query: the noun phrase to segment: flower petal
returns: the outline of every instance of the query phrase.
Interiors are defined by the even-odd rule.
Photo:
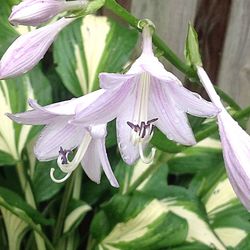
[[[96,141],[92,139],[84,156],[82,162],[81,160],[81,164],[85,172],[90,179],[95,182],[99,184],[100,183],[101,175],[101,163],[99,157],[97,145]]]
[[[100,87],[104,89],[113,89],[119,87],[123,84],[128,80],[136,76],[133,74],[126,74],[108,73],[100,73],[99,76],[100,83]]]
[[[38,160],[43,161],[48,161],[57,158],[60,147],[67,150],[71,150],[78,146],[81,142],[84,135],[84,129],[79,126],[75,126],[71,124],[68,124],[68,117],[58,117],[55,121],[44,128],[34,148],[34,152]]]
[[[250,210],[250,192],[250,173],[249,169],[250,155],[250,138],[249,136],[227,112],[228,111],[224,110],[218,115],[218,121],[223,152],[225,163],[230,180],[234,190],[241,201],[248,210]]]
[[[6,79],[4,78],[14,77],[25,73],[33,68],[44,56],[48,49],[56,38],[59,32],[70,23],[76,19],[73,18],[62,18],[57,21],[53,23],[20,36],[15,40],[7,50],[3,56],[0,63],[0,79]]]
[[[80,97],[78,98],[73,98],[70,100],[60,102],[48,105],[43,107],[38,104],[35,100],[29,100],[29,105],[34,109],[57,115],[74,115],[77,105],[80,105],[83,109],[85,108],[92,103],[102,95],[105,91],[106,90],[99,90],[95,91],[88,94]]]
[[[44,107],[39,105],[36,100],[29,99],[29,105],[34,109],[25,112],[13,114],[7,113],[6,115],[12,120],[18,123],[32,125],[41,125],[48,124],[54,121],[55,118],[60,115],[63,116],[71,116],[75,114],[75,110],[77,105],[79,105],[83,108],[87,107],[91,103],[93,102],[106,91],[102,90],[98,90],[96,91],[81,97],[72,99],[68,101],[59,102],[57,103],[45,106]]]
[[[55,115],[47,113],[45,113],[39,110],[30,110],[25,112],[13,114],[9,113],[6,113],[7,116],[12,120],[16,122],[21,124],[32,125],[44,125],[53,122],[55,117],[56,117]]]
[[[181,81],[173,74],[165,69],[162,63],[160,62],[159,62],[158,58],[154,57],[154,60],[151,59],[151,61],[147,63],[145,60],[141,67],[152,76],[156,78],[157,79],[165,81],[173,81],[177,83],[178,85],[182,85]]]
[[[108,159],[105,146],[105,138],[101,139],[96,139],[97,145],[99,156],[104,172],[108,179],[111,185],[115,187],[119,187],[119,185],[114,175]]]
[[[188,121],[186,114],[175,106],[174,102],[170,95],[167,95],[162,86],[157,80],[153,78],[152,83],[152,90],[151,99],[152,105],[150,105],[151,108],[150,113],[158,119],[155,124],[169,139],[185,145],[192,145],[196,143],[193,133]]]
[[[184,87],[173,81],[169,81],[162,84],[165,84],[165,91],[169,92],[174,100],[178,108],[179,108],[183,111],[195,116],[206,117],[212,117],[217,115],[220,111],[213,103],[207,101],[201,97],[201,96],[194,92],[189,91],[189,90]]]
[[[122,108],[124,103],[124,101],[133,88],[133,82],[128,80],[127,82],[123,84],[120,88],[117,88],[113,90],[108,90],[101,95],[96,101],[85,108],[83,108],[79,104],[76,109],[76,117],[70,122],[77,124],[97,124],[106,123],[114,119]]]
[[[136,102],[136,97],[137,99],[136,93],[132,92],[128,97],[125,104],[126,108],[125,110],[118,115],[116,122],[117,137],[118,145],[121,156],[126,163],[130,165],[134,163],[139,157],[139,154],[138,145],[134,145],[131,140],[132,130],[128,125],[127,122],[133,122],[134,109]]]

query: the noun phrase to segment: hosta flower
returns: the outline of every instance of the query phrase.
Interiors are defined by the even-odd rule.
[[[43,107],[39,106],[35,100],[30,100],[29,103],[33,110],[21,113],[13,114],[7,114],[9,118],[21,124],[40,125],[46,125],[39,138],[34,149],[34,152],[38,160],[43,161],[49,161],[57,158],[58,167],[66,174],[64,178],[58,180],[54,176],[54,168],[51,169],[51,178],[56,182],[61,182],[67,179],[80,163],[90,179],[98,183],[100,182],[102,168],[112,186],[118,187],[119,186],[115,178],[108,160],[105,146],[106,128],[106,124],[85,127],[81,126],[76,126],[67,122],[75,115],[75,108],[78,103],[84,107],[98,98],[103,93],[103,89],[84,96],[67,101],[57,103]],[[72,161],[69,160],[68,157],[76,147],[77,151]]]
[[[183,87],[180,81],[172,74],[164,69],[163,65],[159,61],[153,54],[152,45],[152,35],[149,27],[143,28],[143,50],[141,56],[134,62],[129,71],[125,74],[102,73],[99,75],[101,87],[107,91],[88,107],[84,108],[78,105],[75,119],[71,122],[77,124],[87,124],[90,120],[97,124],[106,122],[116,118],[118,144],[122,157],[127,164],[132,164],[140,156],[143,161],[148,163],[153,160],[155,149],[153,148],[149,156],[145,155],[144,150],[153,135],[153,131],[155,126],[159,128],[168,138],[182,144],[189,145],[195,144],[195,139],[191,128],[188,121],[186,113],[203,117],[209,117],[217,114],[218,110],[212,103],[208,102],[195,93],[191,92]]]
[[[0,79],[8,78],[17,76],[25,73],[33,68],[44,56],[46,52],[56,38],[59,32],[66,26],[74,20],[73,18],[61,18],[61,19],[52,24],[46,26],[22,35],[15,40],[7,50],[1,59],[0,64]]]
[[[220,136],[221,140],[223,153],[225,164],[229,179],[232,185],[235,192],[245,207],[250,211],[250,170],[249,166],[250,162],[250,137],[239,125],[230,115],[223,106],[220,100],[220,98],[215,91],[211,82],[209,78],[203,68],[197,66],[197,70],[199,77],[212,101],[221,111],[217,116]]]
[[[36,26],[48,21],[59,13],[65,11],[79,9],[83,8],[87,1],[75,1],[53,0],[23,0],[22,2],[12,8],[12,11],[9,20],[14,25],[18,24],[32,26]]]

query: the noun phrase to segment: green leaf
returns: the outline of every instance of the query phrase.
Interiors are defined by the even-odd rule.
[[[86,202],[79,200],[71,200],[70,204],[69,205],[69,210],[65,220],[63,231],[64,235],[69,233],[76,229],[81,222],[85,216],[87,212],[91,210],[91,208]]]
[[[186,60],[187,64],[189,65],[193,65],[202,66],[202,63],[200,55],[199,50],[198,36],[193,26],[189,23],[188,28],[188,32],[186,40],[185,48],[184,53]]]
[[[211,171],[215,165],[219,164],[223,161],[221,149],[206,148],[196,147],[190,147],[192,148],[188,148],[181,153],[180,154],[176,154],[173,158],[168,161],[168,165],[170,170],[170,172],[175,173],[183,174],[188,173],[194,173],[208,169]]]
[[[9,250],[16,250],[20,249],[20,245],[23,238],[25,234],[28,230],[29,229],[29,225],[24,221],[12,213],[7,209],[3,208],[5,207],[0,207],[1,212],[3,217],[4,222],[8,238],[8,240]]]
[[[132,167],[127,165],[122,161],[119,162],[115,170],[115,174],[117,178],[120,185],[120,193],[126,194],[130,189],[147,170],[151,165],[149,164],[145,164],[140,160]],[[158,169],[151,174],[147,176],[144,182],[143,182],[135,189],[148,195],[151,195],[157,198],[161,198],[165,196],[167,188],[167,182],[168,166],[165,164],[161,164]]]
[[[180,218],[179,216],[168,211],[162,202],[141,194],[135,194],[131,197],[127,196],[114,196],[108,204],[104,206],[102,211],[97,214],[92,223],[91,228],[91,232],[93,236],[98,242],[97,249],[123,249],[156,249],[181,243],[185,240],[187,233],[187,225],[185,219]],[[101,226],[103,222],[106,224],[103,229]]]
[[[177,153],[185,149],[185,146],[179,145],[173,141],[169,140],[160,130],[156,129],[154,133],[154,135],[151,141],[152,145],[153,145],[160,150],[165,152],[172,153]]]
[[[107,17],[100,17],[92,15],[88,15],[82,19],[77,20],[71,25],[67,27],[60,33],[58,38],[54,44],[54,60],[57,65],[57,71],[61,77],[64,84],[73,95],[80,96],[99,88],[98,75],[101,72],[114,72],[121,71],[123,66],[128,62],[131,53],[137,41],[137,32],[133,31],[121,26]]]
[[[212,246],[218,249],[225,249],[208,222],[204,208],[196,196],[189,191],[183,188],[173,186],[169,186],[165,194],[165,198],[161,199],[156,199],[151,196],[137,192],[130,195],[116,195],[107,203],[103,205],[101,211],[95,216],[91,225],[91,234],[96,242],[96,249],[165,249],[170,246],[173,249],[179,249],[173,247],[182,246],[187,249],[192,249],[191,246],[195,246],[197,250],[199,245],[203,247],[199,249],[207,249]]]
[[[15,123],[10,120],[4,113],[14,113],[26,111],[28,108],[27,98],[37,99],[40,104],[46,104],[51,101],[51,92],[50,85],[38,66],[30,72],[30,73],[18,78],[0,81],[0,110],[1,112],[0,117],[1,121],[0,130],[0,151],[9,154],[13,160],[9,162],[17,161],[20,159],[22,151],[26,143],[29,139],[35,135],[35,130],[37,133],[37,129],[32,130],[32,126],[23,126]]]
[[[53,220],[44,218],[45,217],[36,210],[30,206],[19,196],[15,193],[5,188],[0,187],[0,205],[4,207],[20,217],[20,218],[25,219],[27,216],[28,220],[32,219],[36,224],[49,225],[53,224]]]
[[[50,175],[50,169],[53,168],[58,169],[57,165],[55,161],[52,161],[48,162],[38,162],[36,166],[34,177],[32,181],[33,183],[33,189],[34,195],[36,198],[37,202],[42,202],[50,199],[58,193],[62,188],[65,184],[66,183],[56,183],[51,180]],[[56,171],[56,175],[59,178],[63,177],[66,174],[64,174],[60,171]]]

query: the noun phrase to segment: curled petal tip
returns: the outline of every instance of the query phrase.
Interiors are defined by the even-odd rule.
[[[11,113],[5,113],[6,116],[13,121],[18,122],[16,123],[20,123],[19,119],[18,121],[18,116]]]
[[[119,183],[117,182],[115,183],[111,183],[112,186],[116,188],[119,188]]]

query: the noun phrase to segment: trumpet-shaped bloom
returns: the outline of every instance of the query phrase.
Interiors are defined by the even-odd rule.
[[[83,8],[86,3],[85,1],[74,1],[54,0],[24,0],[17,5],[15,5],[12,9],[11,15],[9,16],[9,20],[12,24],[16,25],[18,24],[32,26],[36,26],[48,21],[59,13],[65,11],[73,10]]]
[[[7,50],[3,56],[0,62],[0,79],[8,78],[17,76],[25,73],[33,68],[44,56],[48,49],[56,38],[59,32],[66,26],[75,19],[69,18],[61,18],[61,19],[52,24],[46,26],[22,35],[15,40]]]
[[[57,159],[57,163],[60,169],[66,174],[64,178],[58,180],[54,176],[54,168],[51,169],[51,178],[56,182],[61,182],[67,179],[80,163],[89,178],[97,183],[100,182],[102,168],[103,169],[112,186],[117,187],[119,186],[113,173],[107,157],[105,146],[106,128],[106,124],[85,127],[81,126],[76,126],[67,122],[75,115],[75,108],[78,103],[84,107],[88,105],[99,97],[104,91],[100,90],[87,95],[82,97],[42,107],[34,100],[30,100],[29,103],[33,109],[26,112],[14,114],[7,114],[9,118],[19,123],[35,125],[46,125],[39,138],[34,149],[34,152],[38,160],[43,161],[47,161]],[[76,147],[77,151],[72,161],[69,160],[68,157]]]
[[[132,164],[140,157],[144,162],[148,163],[153,160],[155,149],[153,148],[149,156],[144,155],[145,148],[153,135],[154,126],[158,127],[168,138],[182,144],[188,145],[192,145],[196,143],[193,133],[188,121],[186,113],[203,117],[210,117],[218,114],[218,109],[211,103],[201,98],[198,94],[191,92],[182,86],[181,82],[172,74],[164,69],[164,67],[154,55],[152,48],[152,36],[149,27],[143,28],[143,50],[141,55],[134,63],[126,74],[122,74],[102,73],[99,75],[101,87],[106,90],[104,94],[93,103],[85,108],[78,105],[75,118],[71,123],[80,124],[87,124],[89,120],[97,123],[105,123],[116,118],[118,144],[123,160],[128,164]]]
[[[230,115],[223,106],[220,100],[220,98],[215,91],[211,82],[209,78],[203,68],[197,66],[197,70],[199,77],[212,101],[221,111],[217,116],[218,120],[219,131],[221,140],[223,153],[225,164],[229,179],[236,194],[239,198],[243,205],[250,211],[250,170],[249,166],[250,160],[250,137],[239,125]]]

